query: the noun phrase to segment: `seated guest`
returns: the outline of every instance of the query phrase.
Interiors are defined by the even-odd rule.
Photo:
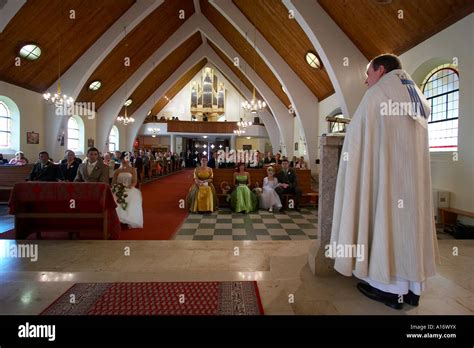
[[[87,150],[87,157],[86,161],[79,166],[76,177],[74,181],[77,182],[98,182],[109,183],[109,170],[107,166],[103,162],[99,160],[99,152],[96,148],[92,147]]]
[[[120,168],[115,171],[112,182],[114,194],[117,200],[118,196],[125,202],[117,202],[117,209],[116,207],[117,214],[121,223],[126,224],[131,228],[143,228],[143,220],[142,197],[141,191],[135,187],[138,179],[136,169],[131,166],[129,154],[125,153],[121,162]],[[126,190],[121,193],[120,190],[115,184],[122,184]],[[121,197],[121,194],[126,194],[126,197]]]
[[[296,164],[295,168],[300,169],[308,169],[308,168],[305,161],[304,162],[304,158],[302,155],[301,157]]]
[[[73,182],[77,174],[78,169],[80,164],[77,160],[76,162],[76,157],[74,152],[68,149],[67,153],[66,162],[61,162],[58,169],[58,178],[57,176],[58,181],[62,181]]]
[[[3,154],[0,153],[0,165],[3,164],[7,164],[8,162],[9,161],[3,158]]]
[[[250,173],[246,172],[244,163],[239,163],[237,166],[237,170],[234,174],[234,182],[235,188],[231,195],[231,203],[232,209],[236,212],[240,212],[249,213],[254,211],[258,209],[258,200],[256,195],[250,190],[251,182]]]
[[[116,162],[116,164],[120,165],[121,161],[121,152],[119,151],[115,151],[114,153],[114,157],[113,155],[112,160]]]
[[[217,159],[218,155],[218,154],[216,151],[212,153],[212,156],[210,160],[209,161],[208,166],[211,168],[216,168]]]
[[[275,162],[273,163],[280,165],[282,164],[281,154],[279,153],[277,153],[275,157]]]
[[[82,160],[80,158],[76,157],[74,152],[71,150],[66,150],[65,152],[65,156],[63,160],[61,160],[61,164],[63,164],[67,162],[68,162],[68,155],[71,151],[72,152],[74,156],[74,160],[79,164],[83,163],[82,162]]]
[[[297,160],[298,162],[297,156],[293,156],[292,161],[290,163],[290,168],[295,168],[296,166]]]
[[[282,205],[279,197],[275,190],[279,186],[278,179],[274,175],[274,171],[273,167],[267,167],[267,177],[264,178],[263,183],[263,191],[260,197],[260,208],[264,209],[268,209],[269,212],[272,212],[274,207],[281,209]]]
[[[194,183],[190,189],[187,198],[187,202],[190,212],[212,212],[217,210],[218,204],[216,192],[212,183],[213,179],[213,170],[208,165],[208,161],[207,157],[201,157],[201,165],[194,170]]]
[[[295,206],[295,210],[300,211],[299,205],[301,198],[302,192],[297,183],[297,178],[295,170],[289,167],[288,159],[283,159],[281,164],[282,168],[279,172],[277,176],[278,181],[279,185],[275,190],[279,196],[281,201],[283,201],[283,194],[294,194],[296,198]],[[284,211],[285,207],[280,208],[280,212]]]
[[[14,165],[23,165],[28,164],[28,160],[25,157],[23,152],[21,151],[19,151],[15,153],[15,157],[10,160],[9,163],[9,164]]]
[[[264,160],[264,164],[271,164],[276,163],[274,158],[271,152],[268,152],[267,155]]]
[[[112,180],[114,176],[116,162],[111,159],[111,155],[108,151],[106,154],[105,152],[103,163],[108,167],[109,173],[109,183],[112,183]]]
[[[257,150],[256,150],[253,155],[253,159],[250,160],[249,167],[252,168],[263,168],[264,164],[264,160],[261,156],[260,152]]]
[[[132,163],[133,167],[135,167],[137,171],[138,183],[142,183],[143,161],[142,155],[143,151],[141,150],[139,151],[135,151],[134,153],[134,157],[131,163]]]
[[[49,155],[46,151],[39,152],[39,160],[34,166],[29,176],[29,181],[44,181],[53,182],[57,181],[57,166],[50,160]]]

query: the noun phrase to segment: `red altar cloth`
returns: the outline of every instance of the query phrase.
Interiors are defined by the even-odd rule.
[[[111,239],[119,239],[120,229],[120,223],[115,208],[117,207],[109,185],[102,183],[93,183],[39,182],[16,183],[9,199],[9,213],[13,215],[23,213],[53,213],[82,214],[94,214],[107,212],[107,230]],[[102,236],[103,224],[102,219],[94,218],[31,218],[22,220],[21,231],[22,237],[37,231],[53,231],[74,232],[83,230],[99,232]]]

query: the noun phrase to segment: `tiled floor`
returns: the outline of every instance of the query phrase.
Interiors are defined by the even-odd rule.
[[[316,241],[103,241],[67,240],[63,241],[34,241],[38,246],[38,261],[33,263],[28,259],[0,258],[0,314],[37,314],[76,282],[204,281],[224,281],[253,280],[257,281],[265,314],[293,314],[306,315],[310,314],[391,315],[474,315],[474,240],[439,240],[441,260],[436,277],[428,278],[426,291],[422,295],[419,307],[406,306],[400,312],[367,298],[356,290],[357,278],[343,276],[335,272],[330,276],[318,277],[313,275],[308,264],[308,250]],[[0,241],[0,248],[7,248],[6,241]],[[124,247],[130,248],[129,257],[124,254]],[[453,247],[458,249],[459,254],[453,255]],[[289,302],[290,295],[295,300]],[[237,246],[239,253],[234,253]]]
[[[0,204],[0,233],[2,233],[10,230],[14,228],[14,216],[12,215],[8,215],[8,206],[6,205]]]
[[[267,241],[272,240],[301,240],[316,239],[317,219],[317,211],[314,209],[308,209],[302,208],[300,213],[294,210],[288,210],[284,213],[270,213],[263,209],[251,214],[244,214],[234,213],[228,209],[222,209],[217,212],[205,215],[199,214],[190,214],[179,231],[175,235],[174,239],[179,240],[263,240]]]

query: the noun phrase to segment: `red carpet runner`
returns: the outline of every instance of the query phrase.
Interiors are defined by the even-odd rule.
[[[78,283],[73,286],[41,313],[41,315],[263,315],[263,309],[256,282],[139,282],[135,283]],[[75,303],[71,305],[70,300],[73,293],[75,297]]]
[[[177,231],[188,215],[188,211],[179,207],[181,199],[185,200],[188,192],[193,180],[193,170],[184,170],[177,173],[143,184],[141,188],[143,199],[143,206],[144,224],[143,229],[138,229],[122,230],[120,234],[120,239],[125,240],[169,240]]]

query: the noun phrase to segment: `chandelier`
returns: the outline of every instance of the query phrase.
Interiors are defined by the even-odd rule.
[[[125,107],[125,109],[124,116],[118,116],[117,119],[118,122],[123,124],[125,126],[129,124],[134,122],[136,120],[132,117],[129,117],[127,113],[127,107]]]
[[[61,38],[62,36],[60,32],[58,43],[58,83],[56,93],[53,94],[49,92],[44,93],[43,96],[44,99],[47,103],[55,105],[57,108],[64,107],[71,107],[74,103],[74,99],[71,97],[66,95],[61,92],[61,85],[60,81],[61,75]]]
[[[254,114],[263,109],[266,107],[266,103],[256,98],[255,93],[255,86],[253,89],[253,97],[251,101],[244,101],[242,104],[242,108],[247,112],[253,113]]]
[[[234,133],[235,134],[239,136],[245,134],[245,130],[244,130],[239,127],[239,129],[233,131]]]
[[[160,132],[160,129],[158,128],[148,128],[148,131],[152,133],[152,137],[154,138],[156,137],[158,132]]]
[[[253,123],[250,121],[244,121],[241,117],[240,121],[237,122],[237,126],[240,128],[246,128],[252,125]]]
[[[48,92],[43,94],[43,97],[47,103],[53,104],[57,107],[67,106],[68,107],[72,106],[74,104],[74,100],[72,97],[65,95],[67,94],[62,94],[61,89],[60,81],[58,80],[57,92],[53,94],[52,94]]]

